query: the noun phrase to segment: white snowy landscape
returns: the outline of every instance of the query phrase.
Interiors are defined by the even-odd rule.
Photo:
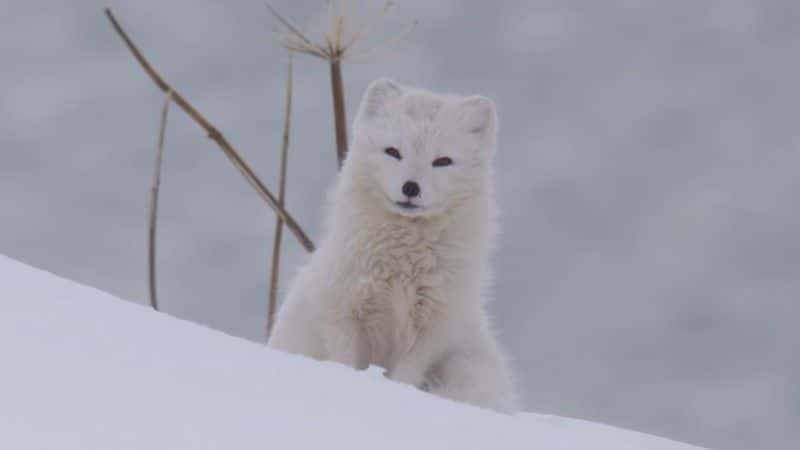
[[[49,449],[72,450],[107,449],[337,449],[518,448],[523,449],[686,450],[698,448],[643,434],[583,421],[530,413],[510,417],[437,398],[383,378],[377,370],[360,373],[333,363],[322,363],[274,351],[260,345],[165,315],[0,256],[0,353],[2,357],[0,392],[0,449]]]
[[[800,450],[800,175],[800,0],[536,0],[402,0],[360,49],[391,49],[342,66],[348,124],[369,82],[387,75],[401,83],[460,95],[481,94],[495,101],[499,120],[496,194],[501,213],[488,310],[501,345],[513,359],[524,410],[587,420],[723,450]],[[370,432],[388,441],[386,429],[403,410],[406,434],[420,440],[464,434],[474,447],[486,442],[473,435],[485,429],[493,443],[532,448],[548,439],[564,439],[563,446],[606,445],[595,433],[602,429],[615,442],[652,439],[579,422],[532,416],[517,420],[484,414],[495,429],[469,425],[481,412],[439,401],[386,381],[379,373],[356,373],[271,353],[263,348],[275,215],[194,121],[176,108],[169,109],[158,220],[158,293],[161,315],[125,302],[147,302],[147,212],[163,95],[132,57],[102,11],[109,7],[154,68],[224,134],[270,190],[278,189],[288,57],[276,34],[276,22],[262,1],[170,0],[0,1],[0,254],[112,294],[113,298],[67,284],[3,260],[0,283],[0,448],[119,448],[159,442],[147,448],[235,447],[241,441],[260,448],[299,447],[308,440],[355,431],[367,447]],[[288,210],[316,244],[321,241],[331,188],[337,177],[329,66],[316,58],[297,55],[286,195]],[[325,38],[327,8],[322,0],[267,0],[317,40]],[[297,268],[309,256],[290,234],[284,232],[277,297],[282,302]],[[346,0],[355,8],[353,26],[377,16],[385,0]],[[305,405],[318,388],[332,398],[356,383],[362,395],[342,405],[321,398],[313,408]],[[300,414],[313,436],[292,435],[291,423]],[[321,385],[296,392],[291,382],[305,376]],[[361,412],[365,401],[395,404]]]

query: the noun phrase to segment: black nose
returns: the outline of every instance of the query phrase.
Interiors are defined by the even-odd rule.
[[[410,198],[417,197],[420,193],[420,187],[416,182],[412,181],[406,181],[402,187],[402,191],[404,195]]]

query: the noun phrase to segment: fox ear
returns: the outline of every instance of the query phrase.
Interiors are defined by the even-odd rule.
[[[467,132],[484,138],[493,135],[495,132],[497,120],[495,106],[493,101],[483,96],[473,96],[465,98],[460,106],[460,120],[464,128]]]
[[[393,99],[401,96],[403,92],[403,88],[398,84],[392,80],[387,78],[381,78],[372,82],[368,87],[363,97],[359,110],[359,118],[363,120],[375,117],[383,113],[388,102]]]

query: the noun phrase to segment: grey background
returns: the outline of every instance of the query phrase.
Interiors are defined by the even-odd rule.
[[[461,93],[480,93],[496,98],[502,123],[497,162],[503,233],[496,261],[496,299],[491,308],[503,340],[516,359],[528,409],[604,422],[718,449],[790,449],[800,441],[800,363],[797,350],[800,283],[800,131],[800,1],[739,0],[624,0],[438,1],[403,1],[376,39],[392,36],[413,19],[421,21],[415,31],[385,54],[344,68],[350,115],[368,81],[387,74],[405,83]],[[0,2],[0,252],[134,301],[146,303],[145,252],[147,197],[161,97],[112,32],[100,9],[109,3],[153,64],[231,139],[271,187],[276,184],[286,54],[277,45],[262,2],[149,1]],[[202,132],[174,108],[168,129],[160,227],[159,265],[163,308],[167,313],[253,340],[263,340],[266,286],[273,216]],[[323,202],[335,173],[330,95],[325,65],[301,56],[297,65],[295,124],[291,153],[288,205],[312,236],[318,236]],[[317,32],[322,1],[282,2],[277,5]],[[287,236],[284,276],[304,258],[300,247]]]

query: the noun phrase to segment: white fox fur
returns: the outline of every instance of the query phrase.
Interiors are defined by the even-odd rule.
[[[269,346],[323,360],[333,360],[361,370],[373,364],[385,368],[387,377],[445,397],[509,413],[517,409],[513,378],[505,355],[498,347],[484,310],[485,288],[488,281],[488,261],[495,233],[492,160],[496,144],[496,116],[493,102],[483,97],[444,96],[401,86],[385,78],[372,83],[365,94],[355,122],[352,144],[336,185],[326,230],[320,245],[294,279],[279,314]],[[410,198],[403,185],[410,181],[417,184],[418,194]],[[434,159],[448,157],[452,164],[440,159],[435,167]],[[396,156],[386,152],[390,147],[396,150]]]

